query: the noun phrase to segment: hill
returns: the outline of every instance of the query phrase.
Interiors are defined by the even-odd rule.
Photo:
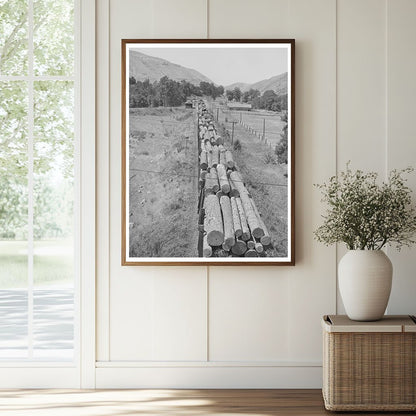
[[[251,88],[257,89],[262,93],[267,90],[272,90],[279,95],[283,94],[287,94],[288,88],[287,89],[288,76],[287,72],[282,74],[275,76],[265,80],[260,81],[251,85]]]
[[[151,82],[160,80],[163,76],[167,76],[171,79],[177,81],[185,80],[195,85],[199,85],[200,81],[213,82],[204,75],[193,69],[188,68],[175,64],[163,59],[147,55],[135,50],[130,50],[129,63],[129,74],[137,80],[143,81],[149,79]]]
[[[248,91],[251,88],[259,90],[262,95],[266,90],[271,90],[275,91],[278,95],[282,95],[287,94],[288,89],[287,88],[288,76],[287,72],[272,77],[268,79],[262,80],[252,84],[242,83],[234,83],[224,88],[227,90],[231,90],[236,87],[240,88],[242,92]]]
[[[246,91],[250,89],[251,84],[239,82],[238,82],[231,84],[224,88],[227,90],[232,90],[235,88],[239,88],[242,92]]]

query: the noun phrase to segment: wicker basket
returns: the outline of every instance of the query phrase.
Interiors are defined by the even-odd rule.
[[[346,316],[338,315],[324,316],[322,323],[323,331],[323,396],[326,409],[336,411],[409,411],[416,410],[416,318],[407,316],[388,316],[377,322],[358,322],[349,320]]]

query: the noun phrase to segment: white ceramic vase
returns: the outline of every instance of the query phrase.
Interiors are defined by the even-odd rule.
[[[382,318],[386,309],[390,295],[392,283],[392,264],[390,260],[384,252],[380,250],[349,250],[339,262],[338,270],[339,288],[346,312],[350,319],[358,321],[375,321]]]

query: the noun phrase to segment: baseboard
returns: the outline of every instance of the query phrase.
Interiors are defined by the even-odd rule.
[[[182,389],[241,388],[260,388],[264,389],[277,388],[322,388],[322,368],[318,366],[284,366],[280,367],[276,366],[271,367],[257,366],[235,366],[177,367],[146,366],[143,363],[143,367],[102,367],[96,368],[96,388],[178,388]]]

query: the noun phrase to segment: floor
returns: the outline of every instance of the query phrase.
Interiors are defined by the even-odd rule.
[[[352,416],[360,413],[335,413],[329,412],[324,409],[320,390],[313,390],[0,390],[0,416],[118,416],[129,415],[211,415],[215,416],[228,415],[261,416],[283,415],[348,415]],[[370,413],[371,416],[381,415],[386,416],[398,413]],[[407,412],[402,414],[416,414]]]

